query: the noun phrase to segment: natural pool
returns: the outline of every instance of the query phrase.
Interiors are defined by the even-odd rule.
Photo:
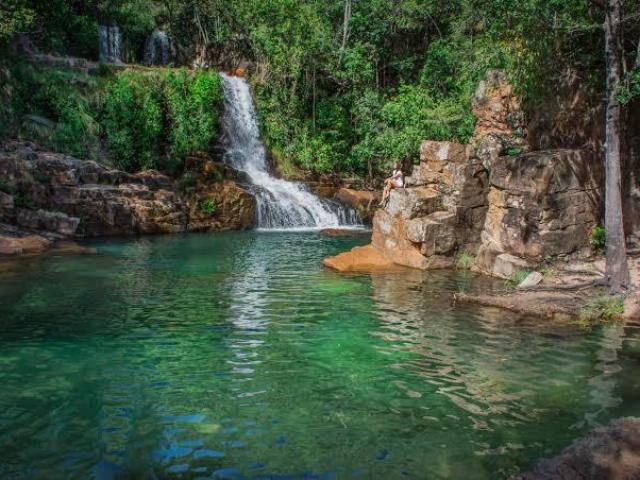
[[[316,233],[244,233],[153,237],[95,242],[98,255],[41,257],[21,260],[18,266],[0,273],[0,479],[98,478],[415,478],[498,479],[529,466],[537,457],[554,454],[584,432],[615,417],[640,414],[640,338],[633,329],[615,326],[588,332],[481,307],[451,305],[449,291],[491,287],[496,283],[453,272],[346,276],[323,270],[320,259],[367,240],[325,238]]]

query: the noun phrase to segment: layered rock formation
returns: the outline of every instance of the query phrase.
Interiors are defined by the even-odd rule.
[[[235,174],[225,166],[202,157],[190,162],[193,172],[181,182],[154,171],[131,174],[117,170],[111,170],[91,161],[83,161],[67,156],[41,150],[35,144],[12,142],[0,147],[0,222],[18,229],[4,229],[4,237],[17,239],[28,237],[25,233],[42,233],[49,239],[69,237],[90,237],[108,235],[171,233],[190,231],[240,229],[252,227],[256,201],[235,179]],[[12,253],[21,253],[16,247]]]
[[[518,270],[531,268],[548,258],[572,254],[588,247],[589,232],[599,222],[603,173],[602,162],[595,159],[591,149],[555,149],[527,152],[526,133],[524,117],[512,90],[500,72],[490,70],[475,95],[473,108],[478,122],[474,136],[468,145],[446,142],[424,141],[421,148],[421,161],[406,180],[406,188],[393,190],[386,208],[376,211],[373,221],[372,247],[394,263],[424,270],[452,267],[457,255],[465,251],[475,257],[474,270],[507,279]]]

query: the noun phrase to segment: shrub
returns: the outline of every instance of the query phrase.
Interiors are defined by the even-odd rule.
[[[580,315],[580,323],[587,326],[592,326],[610,323],[621,319],[624,312],[624,306],[623,299],[618,296],[612,296],[604,295],[592,299],[581,308]]]
[[[170,154],[181,160],[186,154],[199,150],[205,150],[215,138],[220,107],[223,99],[223,95],[220,76],[216,72],[200,71],[192,75],[184,70],[167,74],[166,87],[166,97],[168,117],[171,125],[169,132]]]
[[[217,210],[218,207],[214,199],[209,198],[202,201],[201,200],[200,207],[200,211],[205,214],[210,216],[215,214]]]
[[[134,72],[125,72],[119,76],[107,87],[104,110],[103,122],[109,146],[113,153],[114,164],[119,168],[129,171],[134,171],[158,166],[160,154],[160,146],[163,123],[162,112],[162,90],[161,79],[160,75],[142,74]]]
[[[598,252],[604,252],[606,245],[606,231],[604,227],[600,226],[594,226],[591,232],[589,239],[591,246]]]
[[[469,270],[472,266],[475,261],[475,257],[470,253],[465,251],[458,255],[456,262],[456,268],[462,270]]]

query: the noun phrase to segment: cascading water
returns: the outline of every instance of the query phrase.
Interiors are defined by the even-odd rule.
[[[112,63],[122,63],[122,33],[117,25],[99,25],[99,58],[101,62]]]
[[[257,201],[257,227],[261,229],[302,229],[359,226],[361,222],[356,211],[333,201],[322,199],[311,193],[304,184],[282,180],[271,175],[268,168],[265,148],[261,141],[258,121],[249,87],[244,79],[221,74],[225,98],[225,111],[223,122],[226,144],[226,162],[236,169],[245,173],[252,184]]]
[[[173,61],[173,48],[172,41],[168,34],[162,30],[155,30],[148,38],[145,46],[144,57],[144,63],[147,65],[167,65]]]

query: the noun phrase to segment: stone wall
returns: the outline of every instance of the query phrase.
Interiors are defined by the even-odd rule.
[[[158,172],[150,171],[133,174],[107,168],[91,161],[83,161],[64,155],[45,151],[33,144],[24,142],[10,142],[0,148],[0,222],[28,231],[44,232],[59,237],[90,237],[108,235],[171,233],[190,231],[242,229],[253,226],[255,199],[236,181],[235,173],[220,163],[211,161],[205,156],[188,162],[194,170],[188,181],[176,181]],[[211,200],[215,206],[215,212],[207,212],[201,207],[204,200]]]

